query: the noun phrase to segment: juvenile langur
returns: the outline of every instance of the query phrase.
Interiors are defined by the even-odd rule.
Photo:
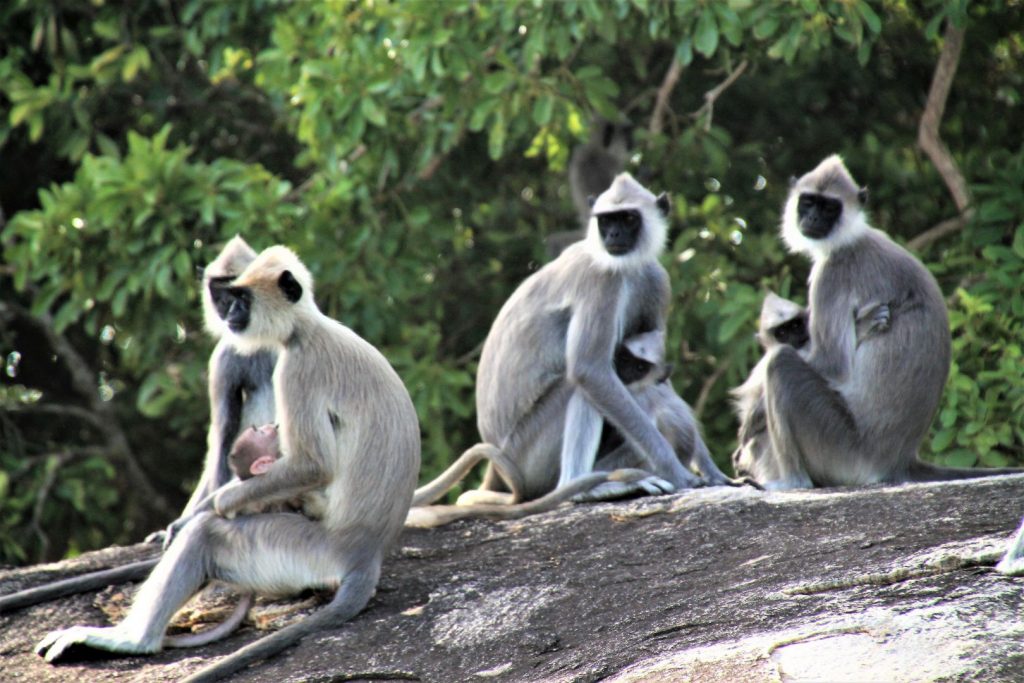
[[[84,649],[136,654],[159,651],[169,619],[207,580],[217,579],[260,594],[290,594],[309,588],[336,588],[335,597],[326,607],[302,621],[256,641],[195,674],[187,680],[215,680],[288,647],[311,632],[343,623],[362,610],[375,590],[384,553],[401,532],[419,468],[420,436],[416,413],[403,383],[381,354],[351,330],[321,313],[313,301],[311,276],[295,255],[285,247],[272,247],[261,254],[227,289],[231,302],[225,318],[234,344],[246,351],[274,348],[279,353],[273,379],[282,456],[265,474],[232,484],[214,494],[212,510],[201,510],[184,526],[136,597],[126,619],[110,629],[80,626],[47,635],[36,648],[51,663],[78,656]],[[325,496],[324,519],[315,521],[299,514],[283,512],[235,516],[249,506],[285,502],[318,490]]]
[[[476,395],[478,426],[483,440],[502,451],[521,473],[524,500],[534,499],[595,470],[595,458],[604,420],[613,425],[636,452],[645,470],[663,474],[628,483],[608,482],[591,491],[596,500],[629,492],[661,493],[704,483],[680,463],[673,449],[614,371],[614,355],[622,340],[644,332],[664,330],[669,296],[668,275],[657,260],[664,246],[669,201],[667,195],[656,197],[625,172],[595,201],[587,238],[568,247],[559,257],[528,278],[504,304],[485,341],[477,374]],[[481,488],[485,492],[501,492],[506,488],[494,468],[489,466]],[[598,460],[597,471],[609,470]]]
[[[764,410],[764,386],[768,351],[780,344],[787,344],[800,352],[805,349],[809,338],[807,327],[807,310],[796,303],[780,297],[769,291],[763,301],[757,336],[758,341],[766,353],[753,368],[745,382],[731,391],[734,409],[739,420],[738,445],[732,456],[732,462],[736,476],[746,476],[758,481],[765,479],[756,467],[764,451],[771,448]]]
[[[857,187],[839,156],[832,156],[794,183],[784,210],[781,235],[791,250],[809,255],[813,262],[809,284],[809,345],[803,352],[783,343],[767,351],[764,372],[765,416],[771,447],[759,458],[754,476],[767,488],[781,489],[978,477],[1013,471],[942,468],[921,461],[916,454],[937,410],[950,363],[950,334],[945,304],[937,283],[920,261],[867,223],[863,209],[867,191]],[[883,331],[857,343],[859,319]]]
[[[708,485],[731,485],[736,483],[721,472],[714,463],[701,437],[698,424],[688,404],[676,393],[670,381],[672,366],[664,361],[664,331],[656,330],[639,334],[624,341],[615,356],[616,373],[633,395],[641,409],[670,444],[680,462],[691,470],[697,471]],[[621,435],[606,423],[598,456],[607,468],[637,468],[644,466],[635,450],[622,441]],[[590,492],[582,492],[575,500],[590,500]],[[654,470],[653,474],[664,477],[670,473]],[[606,485],[606,490],[613,490],[615,482]]]
[[[596,115],[591,123],[588,141],[575,147],[569,160],[568,177],[573,204],[579,218],[579,228],[557,232],[548,236],[545,241],[549,259],[553,259],[570,244],[585,237],[590,217],[591,201],[610,187],[615,178],[625,167],[630,155],[631,137],[631,125],[615,123]]]
[[[731,459],[737,477],[748,477],[756,481],[760,479],[756,463],[765,449],[771,448],[765,415],[764,385],[768,351],[781,344],[786,344],[801,352],[804,358],[809,339],[807,310],[796,303],[768,292],[763,302],[757,339],[766,353],[752,370],[744,384],[731,391],[735,410],[740,423],[738,434],[738,446]],[[884,333],[889,327],[891,318],[888,306],[880,304],[863,308],[855,322],[856,342],[858,346],[872,335]]]
[[[276,429],[273,425],[266,425],[259,428],[255,426],[242,432],[235,440],[228,456],[229,466],[236,480],[243,480],[266,473],[271,465],[280,457]],[[226,620],[215,627],[196,634],[164,636],[163,647],[185,648],[202,646],[228,636],[240,625],[253,602],[253,593],[247,592],[242,595],[236,608]],[[199,503],[199,509],[203,508],[205,504]]]
[[[151,534],[147,541],[162,541],[166,544],[197,508],[198,504],[231,479],[227,458],[229,450],[244,425],[261,425],[275,422],[272,378],[277,352],[273,349],[258,349],[245,354],[233,345],[224,320],[232,301],[228,289],[230,284],[256,257],[256,252],[239,236],[235,236],[225,246],[215,260],[203,269],[202,301],[205,326],[210,335],[218,340],[208,362],[208,388],[211,418],[207,439],[207,452],[201,478],[178,520],[171,524],[167,531]]]

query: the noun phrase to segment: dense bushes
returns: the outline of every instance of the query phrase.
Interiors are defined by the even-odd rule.
[[[207,416],[203,369],[212,343],[202,333],[194,272],[235,232],[261,248],[280,241],[296,249],[315,273],[320,306],[382,348],[413,394],[423,428],[425,477],[475,440],[472,383],[479,346],[500,303],[544,258],[542,238],[574,224],[564,166],[595,113],[628,118],[635,126],[632,170],[676,198],[672,244],[665,257],[675,287],[670,336],[677,388],[699,409],[713,454],[724,464],[736,431],[726,396],[758,356],[752,333],[764,289],[803,299],[807,263],[786,256],[775,232],[788,177],[807,170],[829,152],[843,152],[857,179],[872,186],[874,220],[903,241],[958,213],[940,178],[914,141],[946,21],[965,27],[967,40],[940,131],[978,199],[972,223],[922,250],[950,298],[956,359],[943,410],[927,447],[945,463],[1023,463],[1020,269],[1024,260],[1024,149],[1012,122],[1021,120],[1024,37],[1008,3],[924,2],[663,2],[642,0],[535,2],[296,3],[255,0],[225,4],[191,0],[181,3],[36,5],[19,1],[2,10],[9,50],[0,61],[0,95],[9,115],[1,124],[0,204],[7,214],[0,279],[0,344],[8,369],[0,386],[0,559],[22,561],[139,537],[174,514],[198,474]],[[674,89],[666,77],[674,60],[680,68]]]

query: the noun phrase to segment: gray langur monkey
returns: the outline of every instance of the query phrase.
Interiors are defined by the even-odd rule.
[[[589,491],[599,484],[612,483],[627,488],[651,475],[640,468],[644,463],[607,422],[601,437],[599,456],[614,471],[585,474],[537,499],[522,503],[523,482],[517,467],[494,445],[482,443],[470,448],[444,473],[429,484],[417,490],[405,526],[424,528],[437,527],[457,520],[474,518],[515,519],[552,510],[570,500],[584,501],[590,499]],[[688,406],[674,391],[667,380],[672,368],[664,363],[664,332],[657,330],[636,335],[624,341],[614,356],[615,373],[637,398],[637,402],[673,447],[681,461],[697,469],[713,484],[733,483],[715,467],[701,438],[697,424]],[[468,491],[456,506],[427,505],[439,498],[481,460],[489,461],[512,492]]]
[[[649,331],[664,330],[669,298],[668,275],[658,260],[667,233],[668,195],[655,196],[625,172],[595,201],[586,239],[569,246],[559,257],[525,280],[502,307],[483,345],[476,386],[478,426],[483,441],[500,449],[519,470],[524,499],[535,499],[594,471],[607,471],[606,463],[595,460],[604,420],[615,426],[652,476],[632,482],[607,482],[590,491],[595,500],[636,492],[659,493],[701,485],[703,481],[684,467],[671,446],[614,371],[614,355],[624,339]],[[488,466],[481,488],[485,495],[506,489],[494,467]]]
[[[228,291],[229,285],[258,255],[240,236],[235,236],[224,247],[217,257],[203,269],[202,298],[204,321],[208,333],[218,340],[208,362],[208,389],[211,417],[207,438],[207,452],[202,474],[193,493],[180,516],[167,530],[151,534],[147,541],[162,541],[166,545],[174,534],[196,510],[199,503],[210,496],[232,478],[228,462],[229,451],[244,425],[261,425],[275,422],[272,377],[277,355],[275,349],[257,349],[245,354],[233,344],[224,319],[232,301]]]
[[[413,404],[401,380],[380,352],[345,326],[323,314],[314,303],[311,276],[298,258],[285,247],[272,247],[262,252],[226,290],[232,300],[225,318],[234,343],[244,350],[278,349],[273,385],[282,456],[264,475],[231,484],[215,493],[211,510],[199,510],[181,530],[137,594],[124,621],[110,628],[78,626],[48,634],[35,650],[51,662],[74,658],[93,650],[133,654],[159,651],[170,618],[206,581],[217,579],[260,594],[290,594],[309,588],[336,588],[334,599],[320,611],[251,644],[194,674],[187,681],[213,681],[289,647],[307,634],[345,622],[363,610],[376,588],[384,553],[400,534],[415,485],[420,459],[420,431]],[[326,498],[323,520],[311,520],[299,514],[285,512],[235,516],[249,505],[281,503],[319,490]]]
[[[863,208],[867,191],[857,186],[839,156],[831,156],[793,184],[783,212],[782,235],[789,249],[809,255],[813,262],[809,283],[809,346],[803,351],[782,343],[767,351],[764,370],[764,410],[771,447],[759,458],[759,484],[774,489],[956,479],[1007,473],[1014,470],[942,468],[920,460],[916,454],[938,408],[950,363],[950,333],[945,303],[935,279],[918,259],[867,223]],[[880,332],[858,343],[856,326],[863,319]]]
[[[630,155],[631,139],[631,125],[612,122],[600,116],[595,116],[591,122],[588,141],[573,148],[568,167],[568,177],[571,195],[579,220],[580,228],[553,233],[544,240],[549,259],[553,259],[570,244],[584,238],[590,218],[590,206],[594,198],[609,188],[617,175],[624,170]]]
[[[244,426],[275,423],[275,406],[272,377],[277,358],[277,350],[273,348],[241,349],[235,344],[225,321],[233,300],[229,290],[230,285],[258,255],[239,235],[228,242],[216,259],[203,270],[203,310],[206,329],[218,342],[210,358],[208,372],[208,385],[211,415],[207,454],[202,476],[181,517],[189,516],[200,502],[229,481],[232,477],[228,462],[229,451]]]

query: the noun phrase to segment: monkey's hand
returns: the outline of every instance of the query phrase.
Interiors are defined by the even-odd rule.
[[[858,345],[867,339],[886,332],[891,328],[891,309],[887,303],[874,303],[864,305],[856,310],[855,317],[856,341]]]
[[[591,502],[611,500],[632,496],[643,495],[658,495],[674,493],[676,488],[673,484],[659,477],[651,475],[645,478],[633,481],[609,481],[601,484],[586,492],[573,497],[573,502]]]
[[[95,657],[95,651],[101,651],[112,653],[137,654],[157,652],[160,648],[159,641],[152,644],[139,641],[117,627],[99,627],[75,626],[70,628],[51,632],[36,645],[35,652],[48,662],[53,663],[60,661],[74,661]]]

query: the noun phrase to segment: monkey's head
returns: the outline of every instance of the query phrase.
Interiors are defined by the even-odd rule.
[[[217,257],[203,269],[202,276],[203,284],[202,293],[204,320],[208,332],[217,339],[227,332],[225,319],[232,300],[227,291],[228,286],[258,255],[241,237],[236,235],[223,248]]]
[[[274,425],[268,424],[259,427],[255,425],[239,434],[232,446],[228,456],[228,462],[229,466],[236,476],[243,480],[266,473],[270,467],[279,457],[279,449],[277,429]]]
[[[616,374],[625,385],[650,385],[664,381],[671,374],[672,366],[664,362],[664,331],[654,330],[649,332],[638,334],[628,338],[615,350],[614,363]]]
[[[867,198],[867,189],[858,187],[839,156],[832,155],[820,163],[816,168],[795,181],[792,185],[784,211],[782,231],[784,240],[792,251],[806,253],[816,261],[824,259],[832,252],[859,239],[867,229],[863,208]]]
[[[230,304],[225,320],[236,344],[242,350],[280,347],[292,337],[296,324],[302,317],[318,313],[313,298],[312,279],[307,269],[292,251],[282,246],[273,246],[263,251],[226,290],[230,298]]]
[[[759,330],[757,337],[763,348],[767,349],[779,344],[786,344],[798,349],[802,348],[809,340],[809,335],[807,327],[807,314],[804,308],[769,291],[763,302],[760,319]]]
[[[612,268],[620,268],[647,262],[658,257],[662,252],[667,235],[667,218],[670,208],[669,196],[664,193],[656,197],[639,183],[628,173],[622,173],[616,177],[611,186],[596,199],[592,206],[587,238],[588,249],[601,265]]]

